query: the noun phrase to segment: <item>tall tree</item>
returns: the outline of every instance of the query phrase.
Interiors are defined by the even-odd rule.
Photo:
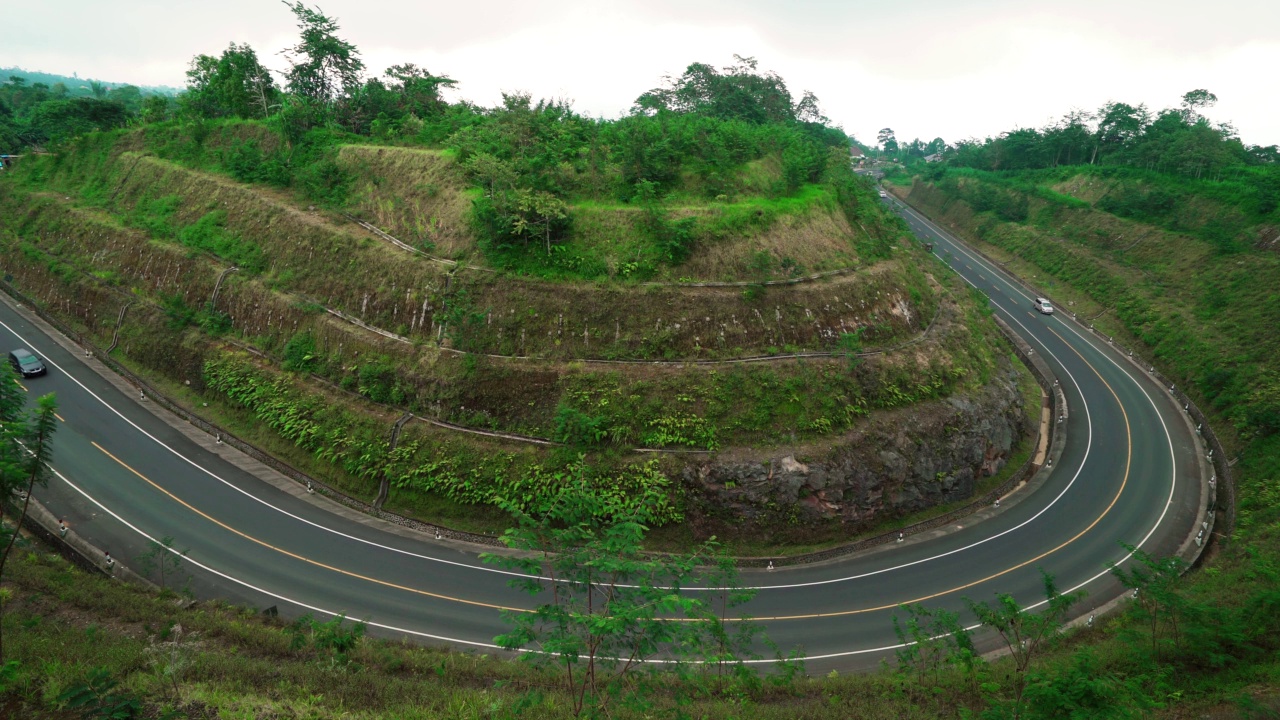
[[[1181,104],[1183,116],[1188,123],[1196,123],[1201,117],[1200,110],[1215,105],[1218,99],[1216,95],[1205,89],[1196,89],[1183,94]]]
[[[724,119],[737,119],[756,124],[802,121],[816,123],[821,116],[816,96],[807,92],[800,102],[793,105],[791,95],[782,78],[774,72],[759,72],[756,58],[734,55],[735,64],[719,69],[705,63],[692,63],[679,78],[667,78],[665,85],[642,94],[635,102],[635,111],[653,113],[662,110],[679,113],[694,113]]]
[[[1124,103],[1110,102],[1102,107],[1098,114],[1098,125],[1095,139],[1094,160],[1099,156],[1125,148],[1139,137],[1150,121],[1150,114],[1145,105],[1132,106]]]
[[[28,510],[31,495],[36,485],[45,486],[48,480],[48,463],[52,454],[51,440],[56,429],[56,400],[53,393],[40,397],[30,419],[23,416],[21,403],[14,400],[10,386],[0,391],[0,496],[7,501],[20,491],[24,493],[18,515],[13,520],[13,528],[3,526],[3,510],[5,503],[0,502],[0,542],[5,543],[0,558],[0,578],[14,546]],[[11,369],[0,377],[0,384],[16,386]],[[3,656],[3,636],[0,632],[0,660]]]
[[[887,153],[897,152],[898,148],[898,144],[896,140],[894,131],[890,128],[886,127],[881,129],[877,135],[878,142],[881,146],[883,151]]]
[[[819,102],[815,94],[810,91],[805,91],[801,99],[794,108],[793,113],[797,120],[808,123],[826,124],[830,120],[820,111]]]
[[[283,53],[292,66],[286,74],[290,91],[311,102],[330,109],[341,97],[354,93],[360,86],[364,66],[357,47],[335,35],[340,28],[336,20],[325,16],[319,8],[309,8],[300,0],[294,3],[284,0],[284,4],[294,13],[300,32],[300,42]]]
[[[385,71],[385,75],[392,80],[388,87],[393,92],[398,92],[403,101],[402,112],[415,115],[420,118],[438,113],[445,103],[441,95],[441,90],[457,86],[457,81],[443,75],[437,76],[413,64],[409,63],[392,66]]]
[[[211,118],[226,117],[265,118],[278,100],[278,90],[275,86],[269,70],[261,64],[254,50],[248,45],[231,43],[221,56],[198,55],[192,59],[187,74],[188,86],[180,101],[188,111],[200,117]]]
[[[75,97],[63,100],[48,100],[37,105],[32,109],[28,118],[27,138],[34,144],[57,143],[97,130],[107,130],[125,126],[129,115],[122,103],[88,97]]]

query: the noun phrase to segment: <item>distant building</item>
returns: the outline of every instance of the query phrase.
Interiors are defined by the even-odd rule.
[[[864,157],[864,153],[861,148],[855,145],[850,145],[850,153],[853,158],[859,158]]]
[[[19,156],[15,155],[0,155],[0,170],[8,169],[12,167],[14,163]]]
[[[927,162],[940,162],[943,158],[943,153],[940,152],[924,156],[924,160]]]

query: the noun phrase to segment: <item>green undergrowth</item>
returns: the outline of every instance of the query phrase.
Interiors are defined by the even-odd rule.
[[[82,272],[126,287],[164,310],[173,326],[195,325],[215,336],[230,333],[268,352],[288,371],[314,373],[373,401],[467,426],[547,437],[580,448],[648,446],[706,449],[745,444],[768,444],[781,435],[808,440],[844,430],[870,411],[905,406],[982,386],[990,360],[978,348],[994,339],[954,317],[955,307],[937,311],[946,316],[919,347],[930,350],[925,356],[913,349],[883,357],[815,359],[779,363],[731,364],[715,367],[626,368],[572,363],[562,366],[443,354],[399,344],[362,341],[363,331],[333,321],[265,289],[243,273],[225,278],[217,309],[208,308],[208,296],[222,266],[186,257],[174,247],[153,245],[118,228],[102,225],[95,214],[66,210],[50,198],[29,198],[25,208],[13,206],[26,251],[75,263]],[[187,274],[149,289],[142,284],[157,257]],[[273,325],[244,325],[249,312],[256,321],[276,314],[281,320]],[[105,260],[111,269],[101,273],[89,257]],[[69,239],[49,243],[50,233]]]
[[[784,522],[754,525],[748,528],[721,528],[717,530],[717,540],[727,552],[736,557],[782,557],[802,555],[852,543],[888,532],[897,531],[962,508],[1006,481],[1030,459],[1035,450],[1036,435],[1032,433],[1017,439],[999,472],[979,479],[970,498],[938,505],[925,510],[897,517],[884,518],[850,532],[850,528],[836,519],[815,522],[802,526]],[[694,529],[687,524],[673,524],[654,528],[646,539],[647,547],[655,550],[675,552],[697,541]],[[1017,356],[1010,356],[1009,361],[1016,370],[1017,380],[1027,417],[1038,423],[1041,407],[1042,389]]]
[[[246,183],[298,193],[299,200],[362,215],[426,252],[546,279],[635,281],[657,279],[764,280],[873,262],[883,257],[903,229],[874,202],[870,187],[847,171],[842,160],[832,158],[821,183],[799,183],[792,191],[707,196],[669,191],[650,202],[589,194],[567,198],[571,218],[566,237],[547,252],[535,252],[529,243],[488,243],[477,239],[471,205],[480,198],[456,163],[456,151],[369,145],[369,139],[316,129],[292,146],[284,144],[270,127],[253,121],[205,121],[187,126],[172,122],[147,126],[144,130],[96,133],[81,139],[58,156],[28,164],[41,166],[22,169],[33,186],[74,189],[91,203],[108,204],[118,199],[118,183],[138,161],[122,152],[150,155]],[[656,217],[688,225],[678,249]],[[745,176],[768,174],[770,163],[743,166]],[[817,214],[824,218],[815,234],[804,220]],[[809,249],[820,236],[824,256],[813,256]],[[701,254],[713,255],[715,262],[700,262]],[[760,263],[758,253],[769,255],[771,263]]]
[[[568,302],[560,286],[443,268],[341,227],[328,216],[295,207],[275,194],[138,152],[147,142],[181,141],[180,135],[151,127],[144,133],[89,137],[67,153],[33,162],[2,184],[0,205],[13,220],[11,240],[24,264],[18,287],[101,326],[89,298],[112,292],[115,309],[132,299],[116,353],[208,403],[235,424],[233,429],[359,499],[371,501],[384,478],[390,489],[387,508],[466,529],[498,531],[503,521],[491,511],[502,502],[536,503],[560,483],[565,470],[582,461],[616,502],[652,505],[655,526],[679,521],[682,503],[675,481],[688,456],[636,459],[632,447],[714,451],[797,443],[830,444],[874,411],[916,407],[979,388],[990,379],[997,337],[969,300],[915,258],[918,250],[896,242],[896,224],[881,227],[893,241],[867,254],[886,258],[854,275],[783,288],[674,289],[661,287],[581,286]],[[833,350],[833,358],[710,367],[599,366],[574,361],[581,351],[616,359],[786,355],[815,348]],[[843,207],[839,186],[800,183],[794,196],[740,201],[742,228],[771,212],[796,215],[800,206]],[[412,422],[393,453],[385,448],[390,425],[405,409],[474,429],[513,432],[553,439],[562,447],[537,446]],[[324,313],[321,302],[413,339],[411,344],[386,340]],[[472,353],[529,354],[531,344],[563,356],[532,363],[442,352],[437,342]],[[896,352],[860,359],[856,353],[913,338],[936,317],[941,319],[923,342]],[[220,339],[261,348],[273,363],[230,352]],[[850,215],[870,243],[877,237],[873,216]],[[208,147],[231,147],[247,138],[210,132]],[[680,222],[655,211],[653,222]],[[378,404],[354,402],[342,389]],[[224,278],[215,304],[212,287]],[[426,153],[447,164],[449,155]]]
[[[403,432],[397,448],[389,450],[383,437],[385,425],[369,427],[365,418],[340,410],[330,401],[243,359],[230,356],[206,361],[203,375],[207,391],[223,396],[232,403],[251,410],[259,421],[318,458],[342,468],[347,474],[373,484],[385,476],[392,488],[435,493],[462,504],[489,505],[511,504],[524,509],[538,506],[556,493],[564,478],[564,471],[533,461],[528,452],[479,455],[463,454],[455,441],[437,439],[440,433],[418,434],[415,427]],[[591,477],[592,487],[623,513],[646,507],[656,525],[680,520],[679,501],[669,480],[658,470],[656,462],[624,466]]]
[[[6,569],[3,627],[6,665],[0,690],[0,708],[11,717],[76,717],[67,706],[84,695],[138,708],[131,717],[204,718],[208,717],[411,718],[573,718],[561,679],[534,665],[493,654],[431,647],[363,628],[355,619],[297,616],[285,606],[278,615],[219,602],[177,603],[171,590],[157,593],[84,572],[37,545],[24,541]],[[1049,637],[1022,674],[1010,660],[986,661],[964,654],[945,641],[926,641],[919,652],[900,653],[898,669],[866,673],[771,674],[759,682],[728,682],[697,672],[665,675],[645,692],[642,707],[616,705],[613,718],[653,717],[655,713],[704,718],[1005,718],[1173,718],[1216,711],[1224,717],[1270,717],[1278,706],[1276,695],[1256,688],[1276,676],[1276,614],[1266,610],[1277,594],[1277,568],[1238,557],[1222,559],[1192,584],[1142,584],[1156,604],[1132,603],[1089,628]],[[1230,588],[1233,600],[1222,604],[1205,589],[1214,586]],[[1025,682],[1022,704],[1015,703],[1011,687]],[[906,624],[912,616],[904,610],[897,617]]]
[[[9,566],[4,627],[7,668],[0,691],[0,707],[14,717],[72,717],[65,699],[100,675],[97,687],[110,687],[115,698],[137,702],[141,717],[307,717],[322,720],[377,718],[573,718],[572,701],[549,671],[492,654],[421,646],[406,639],[365,635],[351,621],[267,616],[253,609],[213,602],[177,607],[172,594],[158,595],[80,571],[58,557],[32,547]],[[652,717],[652,713],[693,713],[702,718],[792,718],[799,712],[810,718],[936,718],[936,709],[920,708],[901,696],[904,684],[894,676],[834,676],[825,678],[794,678],[731,688],[716,682],[667,678],[648,699],[646,710],[618,707],[612,716],[626,718]]]
[[[1194,234],[1174,233],[1118,217],[1104,209],[1078,210],[1045,206],[1036,219],[1021,223],[1004,222],[983,213],[966,220],[967,230],[981,240],[1036,266],[1041,272],[1081,293],[1106,312],[1097,321],[1112,325],[1146,345],[1170,375],[1193,387],[1208,405],[1215,407],[1244,441],[1280,430],[1280,337],[1273,330],[1280,321],[1275,289],[1280,286],[1280,254],[1268,250],[1226,251],[1217,243]],[[924,189],[919,197],[930,208],[951,195],[944,186],[933,201]],[[1062,238],[1070,242],[1045,242],[1048,237]]]
[[[571,204],[574,221],[565,243],[553,246],[547,255],[531,254],[521,246],[488,251],[488,261],[499,269],[549,279],[612,279],[624,282],[650,281],[685,282],[696,280],[735,281],[759,281],[785,279],[808,273],[856,266],[861,259],[871,263],[886,256],[854,242],[848,226],[831,220],[839,212],[834,193],[825,186],[811,184],[801,187],[794,196],[778,198],[756,197],[732,201],[669,206],[655,211],[636,204],[587,200]],[[813,254],[806,226],[816,223],[826,235]],[[682,232],[678,242],[693,249],[674,249],[667,237]],[[681,262],[672,262],[674,252],[685,259]]]
[[[79,196],[81,203],[93,204],[159,240],[182,243],[261,276],[268,285],[334,307],[381,328],[425,342],[445,342],[458,349],[506,355],[658,359],[722,357],[780,351],[787,346],[816,350],[833,344],[833,333],[823,331],[822,324],[857,323],[870,346],[892,344],[917,332],[936,301],[926,279],[914,269],[912,253],[891,242],[863,255],[885,258],[850,275],[814,283],[777,288],[679,289],[608,283],[578,286],[571,292],[543,282],[498,277],[491,273],[449,269],[406,252],[249,188],[128,151],[103,180],[112,188],[108,198]],[[81,171],[99,173],[92,162],[64,158],[30,163],[14,182],[21,188],[55,187],[59,193],[95,186]],[[821,256],[782,256],[774,250],[756,250],[749,266],[791,273],[822,265]],[[914,323],[892,313],[888,305],[904,298]],[[734,267],[741,260],[709,254],[704,263]]]
[[[916,184],[911,193],[912,202],[959,231],[1105,332],[1153,357],[1159,369],[1209,413],[1215,430],[1233,459],[1237,518],[1235,536],[1204,571],[1194,576],[1188,589],[1206,601],[1234,605],[1238,596],[1232,583],[1243,578],[1256,581],[1262,568],[1274,568],[1280,560],[1280,403],[1280,336],[1274,330],[1280,323],[1280,255],[1265,245],[1254,247],[1248,238],[1264,236],[1275,215],[1261,216],[1251,204],[1254,191],[1230,182],[1212,183],[1132,171],[1029,174],[1022,182],[1039,178],[1091,199],[1090,209],[1049,205],[1034,208],[1026,222],[1001,221],[994,212],[978,213],[945,185]],[[1183,193],[1175,207],[1155,213],[1155,224],[1141,223],[1102,200],[1158,191]],[[1187,205],[1206,207],[1233,202],[1218,217],[1246,224],[1227,244],[1203,233],[1214,217],[1213,213],[1176,233],[1168,229]],[[1237,662],[1238,671],[1262,693],[1277,689],[1274,663],[1250,656]],[[980,175],[965,173],[964,183],[984,182]],[[1203,674],[1187,681],[1207,682]]]
[[[970,304],[940,299],[938,324],[922,343],[888,355],[857,359],[862,337],[849,334],[837,357],[764,364],[657,368],[501,361],[384,341],[270,289],[249,271],[226,276],[215,308],[208,299],[225,266],[166,235],[143,234],[145,221],[125,228],[97,209],[70,206],[58,197],[15,194],[1,201],[16,221],[8,241],[38,275],[20,277],[18,287],[50,299],[105,289],[135,300],[121,329],[119,353],[181,388],[190,386],[197,394],[189,404],[217,407],[231,430],[361,500],[371,501],[385,472],[391,489],[387,508],[481,533],[501,530],[502,519],[489,511],[504,498],[532,503],[558,482],[559,474],[585,453],[598,475],[616,481],[618,495],[656,504],[662,524],[678,519],[679,497],[670,484],[679,463],[669,459],[660,466],[626,459],[628,449],[639,446],[702,450],[834,440],[873,411],[920,405],[983,386],[994,363],[987,347],[1000,342]],[[258,417],[271,403],[230,397],[240,385],[211,383],[210,364],[223,356],[216,339],[224,336],[262,348],[277,364],[275,369],[255,364],[270,398],[286,383],[297,392],[297,404],[278,411],[326,419],[323,429],[307,418],[299,428],[277,417]],[[413,422],[395,455],[384,451],[389,425],[406,409],[467,427],[545,436],[566,446],[550,449],[475,436]],[[307,382],[310,373],[385,407],[354,405],[334,389]],[[161,211],[144,216],[167,223],[174,216],[162,202]],[[329,404],[344,408],[326,415],[318,409]],[[951,286],[941,298],[960,297]]]

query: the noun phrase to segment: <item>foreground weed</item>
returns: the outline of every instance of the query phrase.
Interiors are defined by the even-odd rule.
[[[129,720],[140,716],[142,711],[141,701],[135,695],[113,692],[118,684],[107,669],[99,667],[91,670],[85,675],[83,681],[69,688],[58,697],[58,702],[67,708],[81,711],[85,718],[93,720]]]

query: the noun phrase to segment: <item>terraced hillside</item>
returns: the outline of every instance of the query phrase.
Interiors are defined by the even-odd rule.
[[[1233,180],[1199,180],[1126,168],[1074,167],[1021,173],[993,173],[951,168],[901,183],[896,192],[1041,287],[1061,305],[1129,344],[1147,348],[1161,371],[1216,416],[1215,429],[1235,464],[1237,535],[1270,553],[1276,551],[1269,540],[1280,506],[1275,502],[1274,479],[1280,467],[1280,336],[1275,330],[1280,319],[1276,290],[1280,283],[1275,173],[1268,168]]]
[[[342,146],[331,160],[346,182],[347,199],[323,208],[263,184],[238,182],[227,165],[272,140],[256,126],[236,123],[204,136],[198,153],[171,128],[92,136],[54,156],[32,159],[0,184],[4,270],[14,286],[146,375],[162,379],[173,393],[307,471],[358,498],[469,530],[502,528],[497,503],[535,504],[570,472],[587,472],[622,504],[647,503],[657,524],[692,528],[693,535],[763,532],[777,542],[829,540],[945,502],[963,499],[1018,451],[1039,394],[969,295],[910,243],[866,187],[842,204],[822,185],[774,199],[748,193],[752,178],[769,174],[767,161],[744,167],[738,196],[664,207],[665,218],[698,217],[701,230],[684,261],[626,271],[646,261],[645,208],[584,202],[553,257],[578,261],[576,271],[527,275],[484,250],[470,219],[475,196],[449,152],[365,145]],[[386,438],[405,412],[414,414],[391,451]]]

